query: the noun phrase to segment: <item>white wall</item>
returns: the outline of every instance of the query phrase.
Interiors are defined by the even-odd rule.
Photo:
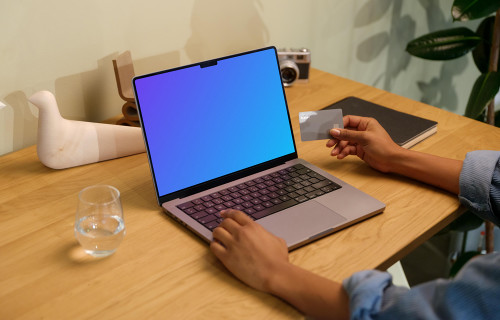
[[[131,50],[136,74],[149,72],[269,45],[311,48],[314,67],[402,95],[462,113],[473,82],[478,74],[470,56],[446,63],[425,61],[410,57],[404,50],[408,41],[428,31],[451,27],[449,16],[451,1],[445,0],[402,1],[398,0],[200,0],[152,0],[138,1],[124,0],[86,1],[36,0],[14,1],[0,1],[3,31],[0,37],[0,99],[6,106],[0,108],[0,154],[4,154],[36,143],[37,110],[27,102],[27,97],[39,90],[49,90],[55,93],[62,116],[69,119],[100,121],[121,113],[122,102],[117,93],[112,64],[112,59],[125,50]]]

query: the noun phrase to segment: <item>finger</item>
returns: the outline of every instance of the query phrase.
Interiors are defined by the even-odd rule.
[[[227,249],[219,242],[214,240],[210,244],[210,248],[211,250],[218,259],[223,260],[227,253]]]
[[[229,242],[233,240],[232,234],[225,228],[220,225],[212,231],[212,234],[213,238],[220,242],[221,242],[226,248],[229,243]]]
[[[330,129],[330,134],[335,138],[339,140],[354,142],[359,143],[363,143],[365,140],[365,132],[363,131],[358,131],[346,129],[332,129],[331,131]]]
[[[230,218],[237,222],[241,225],[244,225],[248,223],[253,222],[253,219],[251,218],[246,214],[241,211],[232,209],[229,209],[221,211],[221,216],[225,218]]]
[[[223,221],[220,223],[218,227],[221,228],[222,228],[231,235],[238,231],[236,230],[241,227],[240,223],[239,223],[233,219],[228,217],[228,218],[225,217]]]
[[[364,117],[353,115],[347,115],[343,117],[344,128],[351,128],[355,130],[357,130],[357,129],[363,121]]]
[[[332,149],[331,155],[334,156],[338,155],[349,143],[349,141],[341,141],[334,147],[336,148]]]
[[[356,146],[352,145],[349,145],[342,149],[342,150],[337,156],[338,159],[342,159],[348,156],[349,155],[355,155],[357,154],[357,150]]]
[[[336,139],[332,138],[333,139],[328,140],[326,144],[326,147],[330,148],[336,145],[339,141],[340,140]]]

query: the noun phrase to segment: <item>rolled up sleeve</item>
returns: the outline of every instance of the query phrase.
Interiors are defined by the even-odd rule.
[[[453,279],[439,279],[418,285],[410,289],[393,285],[391,277],[388,273],[377,271],[363,271],[356,273],[344,281],[343,285],[350,298],[349,304],[351,319],[401,319],[405,320],[414,319],[436,320],[441,319],[496,319],[500,313],[500,304],[498,300],[500,293],[500,253],[494,253],[471,259]]]
[[[482,218],[491,221],[497,225],[500,225],[500,214],[499,210],[500,204],[500,151],[487,151],[483,150],[470,152],[466,155],[460,176],[460,191],[459,198],[460,202]]]
[[[343,285],[349,296],[349,305],[351,313],[351,319],[361,319],[365,320],[372,319],[379,312],[382,305],[382,300],[384,292],[392,283],[392,278],[390,274],[374,270],[360,271],[343,281]]]

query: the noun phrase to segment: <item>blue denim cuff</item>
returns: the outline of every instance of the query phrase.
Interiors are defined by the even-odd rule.
[[[344,280],[343,285],[349,296],[349,304],[351,319],[372,319],[380,311],[382,304],[382,298],[385,289],[392,284],[392,276],[386,272],[382,272],[374,270],[368,270],[355,273],[351,277]]]
[[[499,219],[493,215],[493,210],[490,198],[490,191],[495,170],[500,157],[500,151],[490,151],[483,150],[470,152],[466,156],[460,176],[460,189],[459,198],[460,202],[472,210],[480,216],[497,224],[499,223]]]

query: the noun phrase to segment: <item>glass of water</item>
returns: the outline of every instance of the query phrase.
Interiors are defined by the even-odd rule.
[[[120,197],[120,193],[115,187],[107,185],[90,186],[81,190],[78,196],[78,206],[76,214],[75,228],[75,236],[87,254],[97,257],[104,257],[114,253],[122,241],[125,233],[125,226],[123,218],[123,212]]]

